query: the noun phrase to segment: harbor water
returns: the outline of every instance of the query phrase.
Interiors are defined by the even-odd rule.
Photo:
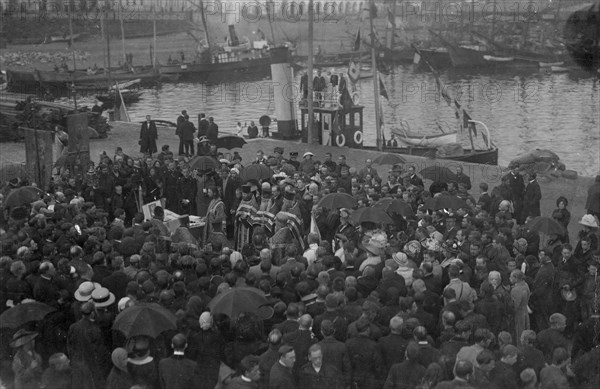
[[[535,149],[548,149],[556,152],[567,167],[585,175],[597,175],[599,170],[600,128],[600,102],[598,78],[586,73],[554,73],[535,70],[526,73],[517,71],[473,74],[451,70],[440,74],[442,88],[465,108],[473,120],[484,122],[489,129],[494,143],[499,149],[499,164],[505,166],[515,157]],[[181,110],[186,109],[193,120],[201,112],[214,117],[222,132],[233,133],[238,120],[243,125],[259,119],[263,115],[274,115],[274,99],[282,98],[298,101],[299,74],[296,74],[286,96],[274,96],[271,79],[214,84],[182,83],[167,84],[144,90],[139,102],[131,104],[128,108],[132,121],[142,121],[147,113],[156,119],[175,121]],[[391,129],[403,127],[424,135],[459,129],[459,120],[455,117],[454,103],[450,107],[442,97],[433,74],[419,71],[409,66],[395,68],[393,73],[381,76],[389,99],[381,98],[385,137],[389,140]],[[372,77],[359,80],[357,87],[360,94],[360,105],[364,105],[365,145],[375,145],[375,118]],[[471,145],[466,130],[458,137],[465,146]],[[345,67],[326,70],[337,73],[346,72]],[[476,145],[484,145],[480,140]]]

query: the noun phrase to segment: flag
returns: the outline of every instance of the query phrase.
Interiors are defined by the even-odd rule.
[[[121,91],[117,83],[118,98],[120,101],[119,112],[120,120],[122,121],[129,122],[131,121],[127,110],[125,104]]]
[[[388,27],[390,28],[394,28],[396,27],[395,22],[395,16],[389,8],[388,9]]]
[[[350,80],[352,84],[356,84],[358,81],[360,77],[360,65],[354,62],[355,61],[350,61],[348,67],[348,72],[347,72],[349,79]]]
[[[310,233],[314,233],[318,235],[320,241],[321,239],[321,235],[315,218],[314,214],[311,214],[311,218]]]
[[[388,93],[387,92],[384,84],[380,76],[378,74],[379,82],[379,89],[380,95],[389,101]]]
[[[342,95],[340,101],[340,102],[343,108],[343,113],[345,114],[350,112],[354,104],[351,96],[347,88],[346,88],[342,91]]]
[[[360,32],[360,28],[359,28],[356,35],[354,44],[353,51],[358,51],[360,50],[361,38]]]
[[[454,99],[455,109],[455,115],[457,119],[460,119],[461,117],[461,105],[455,100]]]
[[[447,92],[446,88],[442,86],[441,91],[441,95],[444,99],[448,105],[449,106],[451,106],[451,99]]]
[[[471,121],[472,119],[465,109],[462,110],[463,116],[463,127],[466,128],[467,128],[472,132],[474,136],[477,136],[477,130],[474,123],[469,123],[470,119]]]

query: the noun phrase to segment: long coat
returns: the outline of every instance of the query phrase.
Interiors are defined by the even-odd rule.
[[[525,281],[520,281],[514,285],[510,292],[514,305],[514,313],[515,333],[516,337],[514,339],[519,340],[522,332],[530,328],[528,308],[529,299],[531,294],[529,287]]]
[[[67,349],[72,365],[73,387],[82,388],[104,387],[105,379],[110,367],[110,353],[105,346],[100,327],[86,318],[83,318],[70,326],[67,341]]]
[[[157,146],[156,141],[158,137],[157,133],[157,129],[156,125],[154,121],[149,122],[145,121],[142,125],[140,133],[140,153],[148,153],[152,154],[157,152]]]
[[[588,194],[585,207],[588,213],[599,215],[600,213],[600,182],[597,178],[595,183],[588,188]]]
[[[524,193],[523,200],[523,206],[521,214],[521,220],[525,220],[529,216],[541,216],[540,203],[542,196],[539,184],[536,180],[532,180],[527,186]]]

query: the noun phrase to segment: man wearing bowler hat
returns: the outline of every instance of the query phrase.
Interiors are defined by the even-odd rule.
[[[288,161],[286,162],[294,167],[296,171],[299,171],[300,169],[300,162],[297,161],[298,153],[299,152],[290,152],[290,157]]]

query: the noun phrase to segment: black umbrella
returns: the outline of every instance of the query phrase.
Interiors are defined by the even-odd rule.
[[[393,224],[393,221],[383,208],[379,207],[364,207],[358,209],[351,214],[350,219],[355,225],[360,224],[366,222],[370,222],[378,224]]]
[[[382,165],[395,165],[397,164],[406,163],[406,160],[401,156],[397,154],[389,153],[381,155],[380,155],[373,159],[373,163],[375,164]]]
[[[559,222],[552,218],[548,217],[538,216],[529,221],[525,226],[527,228],[531,231],[541,232],[550,235],[564,235],[565,231],[564,227]]]
[[[156,338],[161,333],[168,330],[177,330],[177,319],[173,313],[156,303],[141,303],[127,308],[117,315],[112,328],[121,332],[128,338],[136,336],[148,336],[152,338]]]
[[[358,204],[356,199],[352,196],[346,193],[332,193],[325,196],[321,199],[317,205],[318,208],[322,207],[330,210],[342,208],[354,208]]]
[[[236,148],[241,148],[247,143],[244,138],[238,136],[230,135],[226,135],[216,139],[215,144],[218,148],[224,148],[230,150]]]
[[[189,163],[190,169],[197,169],[201,171],[205,171],[213,169],[218,169],[221,165],[215,158],[207,156],[195,156]]]
[[[56,309],[43,303],[35,301],[24,302],[13,307],[7,310],[0,315],[0,328],[17,328],[28,322],[43,320],[42,319],[48,314],[57,310]]]
[[[455,196],[441,194],[443,195],[435,196],[432,198],[427,199],[424,204],[426,208],[431,210],[450,209],[454,210],[462,208],[469,208],[468,204],[463,200]]]
[[[38,187],[30,186],[24,186],[26,187],[21,187],[11,190],[5,199],[5,206],[10,207],[16,207],[24,204],[28,204],[36,201],[41,199],[46,193]]]
[[[253,164],[243,168],[240,173],[240,177],[242,181],[247,182],[251,180],[255,180],[259,182],[259,181],[264,179],[268,179],[272,177],[274,173],[271,168],[263,164]]]
[[[457,181],[456,175],[449,169],[443,166],[431,166],[419,171],[423,178],[429,179],[435,182],[453,182]]]
[[[232,319],[237,319],[240,313],[247,312],[256,313],[260,307],[264,305],[268,302],[264,295],[264,292],[259,289],[251,287],[234,287],[234,288],[216,295],[208,304],[208,306],[213,314],[223,313]]]
[[[390,214],[394,213],[399,214],[405,217],[414,217],[414,212],[411,206],[405,202],[399,199],[384,198],[376,203],[375,206],[383,208],[386,212]]]

